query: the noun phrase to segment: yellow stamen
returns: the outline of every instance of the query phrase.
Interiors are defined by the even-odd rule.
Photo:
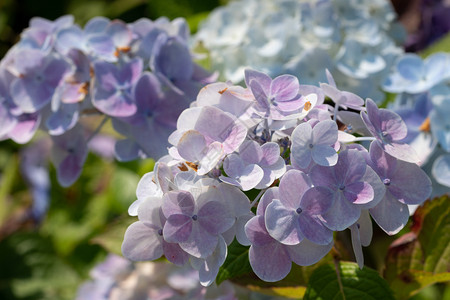
[[[307,111],[309,111],[310,110],[312,105],[310,101],[307,101],[304,106],[304,110]]]
[[[224,88],[223,90],[218,91],[219,94],[223,94],[228,88]]]
[[[425,132],[430,132],[431,128],[430,123],[430,119],[428,116],[421,125],[420,124],[419,130]]]
[[[188,171],[188,169],[186,165],[185,164],[181,164],[179,165],[178,166],[179,170],[185,172],[183,171]]]
[[[198,165],[194,163],[190,162],[186,162],[186,165],[191,168],[195,171],[199,170],[198,169]]]

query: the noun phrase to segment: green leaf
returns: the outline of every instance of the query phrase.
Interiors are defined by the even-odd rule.
[[[216,278],[216,283],[219,284],[225,280],[240,276],[241,275],[247,274],[252,272],[248,256],[249,247],[240,245],[235,239],[228,247],[228,254],[226,259],[224,263],[220,269]]]
[[[360,270],[357,264],[348,262],[341,262],[336,264],[336,267],[332,264],[323,265],[315,270],[310,279],[307,288],[304,298],[305,300],[310,299],[345,299],[343,300],[358,299],[372,300],[383,299],[388,300],[394,298],[388,284],[379,275],[376,271],[366,267]]]
[[[434,53],[441,52],[448,52],[450,48],[450,34],[447,34],[447,35],[431,45],[420,53],[421,56],[425,58],[426,57]]]
[[[407,299],[425,287],[438,282],[450,281],[450,217],[450,196],[442,196],[444,197],[429,200],[422,206],[418,208],[413,217],[411,232],[404,235],[398,239],[391,245],[386,258],[386,268],[384,276],[388,281],[399,299]]]

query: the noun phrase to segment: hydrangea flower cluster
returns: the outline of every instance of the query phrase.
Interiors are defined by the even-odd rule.
[[[115,145],[115,156],[122,161],[148,157],[158,158],[165,154],[168,144],[166,139],[175,128],[178,115],[187,108],[202,86],[213,81],[215,77],[194,64],[188,46],[189,30],[184,19],[169,20],[163,17],[155,21],[144,19],[128,24],[118,20],[110,20],[103,17],[94,17],[83,28],[73,23],[73,16],[63,16],[54,21],[33,17],[29,27],[22,32],[20,41],[11,49],[0,63],[0,140],[11,139],[19,144],[28,143],[39,127],[52,137],[54,145],[52,158],[57,170],[59,182],[64,186],[70,186],[79,176],[88,152],[87,146],[107,120],[111,119],[113,127],[123,137]],[[96,131],[86,125],[86,117],[95,115],[104,117]],[[147,133],[144,139],[141,132]]]
[[[95,300],[126,300],[141,299],[164,300],[184,300],[195,299],[206,300],[211,299],[234,300],[238,299],[233,285],[229,282],[225,282],[219,286],[213,286],[206,288],[202,286],[198,283],[198,272],[190,268],[177,268],[166,263],[162,262],[150,262],[135,264],[124,258],[113,254],[109,254],[104,261],[93,268],[90,273],[91,279],[81,285],[77,293],[76,300],[94,299]]]
[[[251,1],[233,1],[213,11],[205,22],[201,24],[195,40],[209,51],[213,69],[219,70],[226,80],[238,83],[243,81],[243,70],[248,67],[261,70],[273,77],[286,73],[299,77],[302,84],[316,84],[326,81],[325,69],[329,69],[338,81],[338,86],[364,97],[369,97],[380,103],[384,98],[384,94],[379,89],[388,68],[403,51],[397,44],[401,44],[405,35],[404,29],[395,21],[396,15],[389,1],[381,0],[350,1],[344,0],[330,0],[310,1],[288,0],[275,2],[268,0],[253,0]]]
[[[433,197],[449,193],[450,183],[450,121],[448,117],[450,110],[450,53],[441,52],[431,55],[424,60],[415,54],[406,54],[398,59],[391,72],[385,81],[383,87],[386,91],[398,94],[395,101],[391,106],[404,120],[408,128],[408,133],[403,142],[410,144],[419,156],[423,168],[433,180]]]
[[[248,68],[245,72],[246,88],[222,82],[207,85],[200,92],[191,107],[182,112],[177,122],[177,129],[169,136],[170,148],[167,155],[158,160],[153,171],[143,176],[137,188],[137,200],[129,207],[129,214],[139,219],[127,229],[122,247],[123,255],[132,260],[155,260],[164,255],[170,262],[182,266],[189,264],[199,271],[200,282],[206,286],[212,284],[227,256],[227,246],[235,239],[242,245],[249,246],[249,260],[255,274],[264,281],[278,281],[287,276],[293,263],[303,266],[314,264],[324,257],[333,246],[333,232],[350,229],[357,262],[363,267],[362,246],[369,246],[372,235],[371,217],[388,235],[395,234],[405,226],[409,218],[408,205],[423,203],[431,195],[431,181],[423,170],[417,165],[419,158],[412,147],[402,141],[407,135],[407,127],[399,115],[387,109],[381,109],[370,99],[365,100],[350,92],[339,90],[331,74],[326,72],[328,83],[322,83],[318,86],[300,85],[298,79],[291,75],[281,75],[275,78]],[[249,199],[245,192],[251,190],[260,191],[257,197]],[[370,141],[368,150],[358,143]]]

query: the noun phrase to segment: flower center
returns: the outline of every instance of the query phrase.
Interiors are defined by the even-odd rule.
[[[341,184],[339,186],[339,190],[343,191],[345,189],[345,185]]]
[[[309,144],[309,148],[311,149],[315,146],[312,144],[313,143]]]
[[[197,221],[198,217],[197,215],[193,215],[192,218],[192,220]]]
[[[297,208],[296,210],[297,214],[298,214],[302,213],[302,209],[301,208]]]
[[[162,236],[163,234],[163,230],[161,229],[158,230],[158,235]]]
[[[389,186],[391,182],[392,181],[388,178],[387,178],[383,180],[383,183],[387,186]]]

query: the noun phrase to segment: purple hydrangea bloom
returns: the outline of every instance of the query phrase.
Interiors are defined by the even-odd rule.
[[[163,196],[162,212],[167,219],[163,231],[164,238],[167,242],[174,243],[178,243],[183,250],[198,258],[206,258],[211,255],[216,248],[219,241],[219,235],[227,230],[234,224],[235,220],[234,216],[227,210],[225,205],[218,201],[214,201],[214,197],[210,197],[215,191],[206,189],[195,198],[190,192],[184,191],[173,191],[169,192]]]
[[[413,163],[406,162],[398,159],[385,152],[379,143],[372,143],[370,147],[370,165],[379,176],[386,187],[386,191],[382,200],[374,207],[369,209],[371,215],[380,227],[387,233],[391,235],[395,234],[405,226],[409,217],[408,205],[421,204],[431,195],[431,181],[424,171],[420,167]]]
[[[335,107],[341,107],[345,109],[351,108],[359,110],[364,106],[364,100],[360,97],[353,93],[344,91],[337,90],[336,84],[333,77],[330,72],[326,69],[327,80],[328,78],[328,84],[324,83],[321,83],[320,86],[325,95],[331,99],[335,103]]]
[[[16,51],[15,56],[13,71],[18,77],[12,81],[10,91],[12,97],[16,105],[25,113],[33,113],[38,111],[48,104],[49,104],[56,89],[65,76],[70,70],[70,66],[67,61],[55,55],[48,55],[38,50],[27,49]]]
[[[286,245],[279,242],[270,236],[266,228],[264,215],[269,204],[274,199],[279,198],[278,188],[270,188],[265,193],[258,204],[257,215],[248,221],[245,227],[245,231],[251,243],[249,251],[249,259],[253,270],[260,279],[271,282],[279,281],[289,274],[293,262],[299,265],[305,266],[314,264],[318,261],[330,251],[333,243],[326,245],[317,245],[305,239],[298,244],[294,245]]]
[[[149,72],[145,72],[138,80],[133,90],[133,98],[135,99],[137,109],[135,114],[129,117],[117,118],[113,119],[113,126],[119,132],[125,135],[127,139],[118,141],[115,148],[117,158],[122,161],[134,160],[138,157],[150,157],[158,159],[167,153],[167,149],[169,145],[167,140],[169,135],[175,130],[177,118],[182,111],[188,107],[188,102],[182,97],[173,92],[169,91],[164,92],[160,82],[156,76]],[[145,136],[141,132],[146,132]]]
[[[280,155],[280,148],[278,144],[273,142],[266,143],[261,146],[256,141],[247,140],[239,147],[239,155],[235,154],[232,154],[226,157],[223,164],[224,171],[230,177],[220,176],[221,180],[230,184],[241,187],[245,191],[254,188],[261,189],[269,187],[274,181],[276,179],[282,176],[286,170],[284,159]]]
[[[255,188],[264,177],[264,172],[262,168],[256,164],[251,164],[247,163],[236,154],[229,154],[225,159],[223,163],[223,168],[227,176],[222,175],[219,177],[223,182],[234,185],[240,187],[243,191],[247,191]]]
[[[332,201],[332,205],[330,209],[322,215],[324,224],[330,229],[339,231],[345,229],[357,221],[360,216],[361,209],[373,207],[381,200],[384,194],[384,189],[383,185],[372,169],[366,165],[366,161],[360,151],[351,149],[340,152],[337,164],[332,167],[316,166],[311,169],[311,179],[315,189],[322,187],[327,188],[316,195],[317,198],[323,201]]]
[[[375,103],[371,99],[367,99],[366,104],[367,113],[361,112],[361,116],[367,128],[376,139],[373,143],[377,143],[381,148],[389,154],[399,159],[409,162],[415,163],[419,162],[419,158],[413,148],[409,145],[402,142],[402,141],[407,135],[407,129],[406,125],[398,114],[386,109],[379,109]]]
[[[148,196],[139,206],[138,213],[139,221],[132,224],[127,228],[122,246],[122,253],[129,259],[136,261],[154,260],[159,258],[163,255],[171,262],[177,265],[183,265],[188,261],[189,256],[186,252],[182,250],[178,244],[165,241],[163,233],[163,228],[166,222],[166,219],[161,210],[162,201],[161,197]]]
[[[128,62],[118,66],[108,62],[98,61],[94,63],[95,82],[95,86],[93,90],[92,101],[95,107],[107,115],[118,117],[127,117],[135,114],[137,109],[136,105],[136,101],[133,96],[132,91],[142,72],[143,66],[142,60],[139,58],[134,58]]]
[[[320,187],[314,189],[310,189],[311,183],[306,174],[297,170],[289,170],[283,177],[280,182],[279,191],[279,198],[275,199],[267,206],[265,214],[265,222],[267,230],[273,238],[282,243],[288,245],[294,245],[300,243],[305,237],[314,243],[322,245],[326,245],[332,242],[333,236],[331,230],[324,226],[320,219],[320,215],[325,214],[332,205],[332,198],[321,197],[322,195],[329,196],[328,190]]]
[[[300,87],[297,77],[290,75],[281,75],[272,80],[268,75],[251,69],[245,69],[245,81],[247,85],[251,90],[258,104],[258,108],[265,117],[269,117],[273,119],[277,119],[285,117],[282,113],[294,111],[300,108],[305,103],[299,93]]]
[[[291,150],[291,160],[295,162],[296,165],[303,169],[307,168],[312,161],[323,166],[331,166],[336,164],[338,157],[336,150],[331,146],[336,143],[338,136],[338,129],[336,123],[331,120],[325,120],[317,123],[313,128],[309,122],[302,123],[295,128],[291,136],[292,145]]]
[[[187,109],[179,116],[177,123],[177,130],[169,136],[169,142],[173,145],[177,146],[176,150],[181,158],[189,162],[197,165],[198,175],[204,175],[217,165],[223,155],[229,154],[237,150],[244,140],[248,130],[231,115],[224,112],[217,108],[208,106],[206,107],[195,107]]]

